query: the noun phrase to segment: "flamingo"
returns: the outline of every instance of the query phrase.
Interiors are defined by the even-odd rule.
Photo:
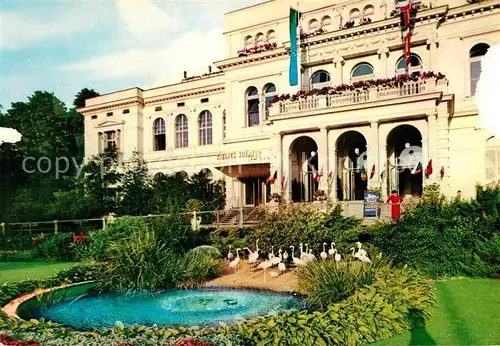
[[[358,246],[358,250],[357,252],[361,254],[363,256],[367,256],[367,252],[363,249],[361,248],[362,246],[361,242],[357,241],[359,242],[356,242],[357,248]]]
[[[280,272],[280,274],[284,274],[286,271],[286,267],[285,263],[281,262],[278,264],[278,268]]]
[[[230,262],[229,266],[230,268],[234,268],[234,274],[236,277],[237,269],[239,268],[240,262],[239,251],[242,249],[238,248],[236,250],[236,258]],[[236,278],[235,279],[236,281]]]
[[[278,264],[282,261],[281,256],[282,251],[280,247],[279,251],[279,255],[276,257],[274,257],[271,259],[270,260],[273,266]]]
[[[335,243],[333,241],[331,244],[331,249],[328,250],[329,257],[330,256],[334,256],[334,255],[336,251],[334,248]]]
[[[334,258],[336,262],[340,262],[341,258],[341,256],[337,251],[336,249],[335,252]]]
[[[290,247],[292,251],[292,259],[295,266],[300,266],[305,264],[305,262],[299,258],[295,257],[294,254],[294,246],[290,246]]]
[[[355,248],[351,248],[350,250],[352,250],[352,256],[360,260],[365,263],[371,263],[371,260],[366,256],[358,250],[359,251],[355,252]]]
[[[233,260],[234,256],[232,252],[231,251],[231,246],[229,246],[229,250],[227,256],[228,260],[231,261]]]
[[[268,255],[268,258],[271,262],[273,259],[274,257],[275,259],[274,250],[274,246],[272,246],[272,250],[271,251]]]
[[[257,239],[256,242],[256,250],[254,251],[252,251],[248,248],[244,248],[247,249],[249,252],[248,263],[250,264],[254,264],[257,262],[259,255],[259,250],[258,245],[259,239]]]
[[[313,253],[312,249],[309,249],[309,251],[306,257],[306,262],[310,262],[311,261],[316,260],[316,256]]]
[[[325,250],[325,248],[327,244],[328,243],[323,243],[323,252],[321,252],[320,257],[323,259],[321,260],[326,260],[328,256]]]
[[[285,250],[285,252],[283,254],[283,258],[284,262],[286,262],[289,256],[288,252]]]
[[[273,264],[269,259],[268,261],[264,261],[259,264],[257,268],[258,269],[263,269],[264,271],[264,278],[266,284],[267,282],[267,278],[266,273],[267,269],[273,266]]]
[[[303,244],[301,243],[299,244],[300,250],[300,259],[303,260],[305,258],[306,254],[303,250]]]

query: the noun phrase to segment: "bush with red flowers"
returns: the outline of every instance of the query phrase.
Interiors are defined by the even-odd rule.
[[[328,32],[326,29],[322,28],[318,28],[318,29],[310,33],[301,33],[300,35],[300,39],[304,39],[315,36],[327,33]]]
[[[79,244],[88,244],[90,243],[90,239],[86,236],[84,232],[81,232],[79,236],[73,236],[73,239],[74,243]]]
[[[213,344],[208,342],[200,341],[196,339],[191,338],[188,338],[177,341],[173,346],[214,346]]]
[[[41,345],[38,342],[34,341],[24,341],[16,340],[11,336],[7,334],[0,334],[0,345],[9,346],[37,346]]]
[[[353,84],[342,84],[334,87],[332,86],[307,90],[301,90],[294,94],[288,94],[275,95],[270,102],[270,106],[277,102],[286,100],[295,101],[301,98],[306,98],[310,96],[342,94],[342,92],[366,89],[371,87],[384,88],[389,88],[400,87],[405,83],[411,81],[416,81],[424,79],[435,78],[438,80],[444,79],[445,75],[441,73],[436,73],[432,71],[426,72],[418,72],[411,74],[405,74],[396,76],[392,78],[387,78],[354,82]]]
[[[276,42],[272,43],[267,43],[266,41],[266,43],[258,45],[256,45],[250,48],[246,48],[238,50],[237,52],[240,57],[245,56],[249,54],[259,53],[267,50],[271,50],[277,48],[277,44]]]

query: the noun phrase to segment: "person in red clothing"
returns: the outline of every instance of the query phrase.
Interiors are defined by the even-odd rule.
[[[396,220],[400,218],[400,205],[403,201],[403,197],[399,196],[397,191],[393,189],[391,196],[388,198],[387,203],[391,205],[391,216],[393,220]]]

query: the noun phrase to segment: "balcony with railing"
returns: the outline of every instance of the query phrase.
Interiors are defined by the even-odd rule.
[[[273,99],[270,111],[270,117],[290,114],[300,112],[335,108],[345,106],[363,104],[373,102],[399,99],[424,94],[441,92],[446,93],[448,82],[444,75],[431,73],[432,75],[423,77],[402,79],[398,77],[390,79],[368,81],[355,83],[352,85],[344,85],[337,87],[331,87],[306,91],[301,91],[293,96],[288,94],[277,96]]]

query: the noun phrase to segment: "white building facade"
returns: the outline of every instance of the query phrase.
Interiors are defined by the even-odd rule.
[[[406,65],[399,13],[392,1],[374,0],[320,2],[309,0],[300,0],[298,10],[302,13],[299,55],[299,86],[289,86],[290,43],[289,30],[289,11],[291,3],[283,0],[274,0],[226,14],[224,18],[226,59],[214,63],[216,68],[201,76],[185,77],[180,83],[147,90],[132,88],[89,99],[80,111],[85,117],[85,157],[96,155],[107,146],[116,145],[127,161],[135,150],[143,156],[152,175],[185,171],[188,175],[209,169],[214,179],[225,180],[227,208],[265,204],[273,193],[280,194],[285,201],[308,202],[323,194],[330,202],[363,200],[366,190],[380,190],[383,198],[394,189],[403,195],[420,196],[425,185],[439,183],[445,195],[454,196],[459,189],[465,197],[474,195],[474,185],[494,183],[500,181],[500,140],[480,126],[474,95],[480,72],[481,59],[490,47],[500,43],[500,1],[422,1],[413,16],[414,24],[411,37],[411,63]],[[420,76],[407,79],[407,73],[415,73]]]

